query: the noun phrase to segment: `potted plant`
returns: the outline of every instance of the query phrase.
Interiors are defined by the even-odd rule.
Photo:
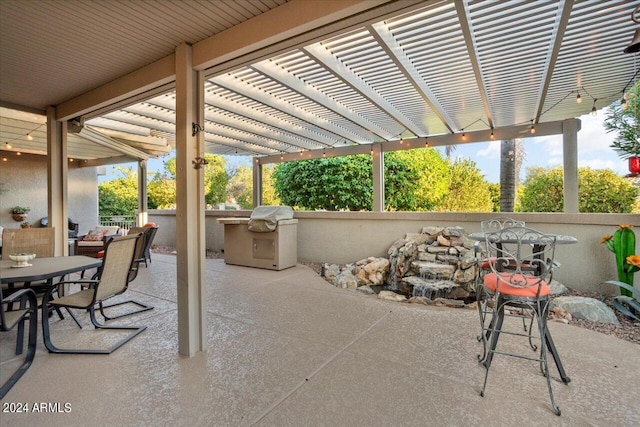
[[[25,221],[21,223],[21,228],[30,228],[31,226],[29,222],[27,221]]]
[[[638,97],[640,89],[640,81],[634,84],[629,91],[626,100],[626,109],[622,104],[609,107],[609,112],[604,122],[607,132],[618,132],[611,146],[618,154],[623,159],[628,159],[629,165],[629,171],[634,175],[640,174],[640,123],[638,119],[640,99]]]
[[[12,216],[15,221],[22,222],[26,220],[31,207],[15,206],[11,208],[11,210]]]

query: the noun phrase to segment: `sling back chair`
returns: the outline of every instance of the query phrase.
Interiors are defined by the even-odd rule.
[[[496,304],[491,317],[490,325],[482,331],[488,342],[484,341],[486,357],[482,363],[486,369],[483,387],[480,395],[484,396],[490,367],[495,354],[507,355],[538,362],[542,373],[546,377],[549,395],[554,412],[559,416],[561,412],[554,400],[549,371],[547,352],[551,353],[564,383],[571,381],[565,375],[550,334],[547,328],[547,319],[549,311],[550,293],[549,284],[552,277],[556,240],[556,236],[544,234],[538,231],[523,226],[506,228],[484,234],[489,257],[489,265],[491,272],[484,275],[483,284],[486,289],[495,295]],[[539,337],[532,337],[531,332],[524,334],[503,327],[505,311],[511,308],[521,309],[528,312],[537,319]],[[537,346],[532,345],[531,338],[540,338],[538,358],[529,355],[501,352],[496,349],[500,333],[529,337],[529,345],[534,352],[538,350]]]
[[[487,249],[482,242],[476,242],[474,248],[478,262],[478,273],[476,287],[476,297],[480,320],[481,334],[477,336],[477,340],[486,344],[487,337],[485,333],[486,329],[486,320],[491,318],[495,304],[494,293],[485,288],[482,283],[484,275],[491,272],[490,259],[481,256],[483,252],[486,256]],[[525,227],[525,222],[502,216],[481,222],[481,230],[484,234],[516,226]],[[482,356],[478,355],[478,358],[481,362],[486,356],[486,345],[483,345],[484,352]]]
[[[135,314],[147,311],[154,309],[154,307],[132,299],[126,301],[105,305],[102,300],[98,302],[99,309],[102,316],[107,321]],[[149,231],[153,230],[152,228],[144,227],[132,227],[129,231],[128,235],[134,235],[139,234],[140,238],[137,239],[134,252],[134,258],[128,278],[128,283],[130,283],[137,277],[141,263],[145,260],[145,250]],[[133,304],[139,307],[139,309],[122,314],[110,316],[107,315],[104,310],[111,307],[123,306],[127,304]]]
[[[126,291],[132,266],[134,262],[135,248],[136,244],[141,237],[138,233],[126,236],[113,238],[107,245],[102,266],[95,279],[81,279],[74,281],[68,281],[60,282],[59,285],[72,284],[89,285],[89,287],[63,297],[54,299],[47,304],[43,305],[42,323],[45,346],[51,353],[90,354],[109,354],[116,350],[145,330],[147,326],[105,326],[97,321],[95,313],[95,305],[103,301],[120,294]],[[96,329],[115,330],[129,330],[133,332],[123,339],[108,349],[62,349],[55,346],[51,340],[49,326],[49,307],[63,307],[88,310],[92,324]],[[53,292],[52,288],[49,292]]]
[[[25,321],[29,320],[29,334],[27,352],[24,362],[0,388],[0,398],[1,400],[18,381],[30,366],[35,357],[37,336],[37,314],[38,308],[36,294],[32,289],[25,288],[15,292],[3,299],[1,291],[0,294],[0,331],[6,332],[11,330],[17,325],[24,326]],[[20,302],[21,310],[5,311],[5,304],[10,304],[14,302]],[[15,354],[21,354],[23,345],[21,337],[17,337],[18,347]]]

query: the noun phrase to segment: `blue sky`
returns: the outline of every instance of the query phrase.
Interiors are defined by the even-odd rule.
[[[602,124],[605,116],[604,110],[599,110],[596,116],[589,114],[580,117],[581,123],[581,129],[578,133],[578,166],[596,169],[612,169],[616,174],[624,175],[628,174],[627,161],[619,158],[617,154],[610,146],[615,135],[606,132]],[[563,162],[562,141],[562,134],[547,137],[523,138],[522,143],[526,152],[526,157],[521,172],[521,179],[524,179],[527,167],[546,167],[561,166]],[[451,156],[469,158],[476,162],[488,181],[494,183],[499,183],[499,165],[500,141],[490,141],[492,142],[461,145],[457,147]]]
[[[626,160],[620,159],[610,146],[614,135],[606,133],[602,123],[605,116],[605,110],[599,110],[596,116],[588,114],[580,117],[581,123],[581,129],[578,134],[578,167],[590,167],[596,169],[611,168],[616,174],[624,175],[628,173]],[[524,138],[522,142],[526,152],[526,157],[521,172],[521,180],[525,178],[526,168],[531,167],[550,167],[562,165],[562,135],[531,138]],[[452,154],[453,157],[463,157],[473,159],[489,182],[495,183],[499,182],[499,163],[500,141],[490,141],[492,142],[467,144],[458,146]],[[148,170],[154,172],[162,170],[164,161],[175,155],[172,151],[172,154],[161,159],[149,159],[148,164]],[[228,165],[234,166],[241,165],[251,165],[251,157],[228,156]],[[118,176],[113,174],[113,166],[108,166],[107,175],[100,177],[100,181],[109,180]],[[135,171],[135,163],[120,166],[133,166]]]

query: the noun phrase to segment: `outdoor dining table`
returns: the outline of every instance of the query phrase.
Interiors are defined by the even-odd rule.
[[[16,287],[28,287],[34,282],[44,281],[51,286],[54,286],[53,279],[57,277],[61,277],[71,273],[80,272],[88,269],[100,267],[102,263],[101,259],[94,258],[86,256],[63,256],[59,257],[50,257],[36,258],[30,261],[31,266],[23,267],[15,267],[16,263],[10,260],[4,260],[0,261],[0,284],[8,284],[8,289],[12,289]],[[22,341],[23,327],[20,326],[18,330],[18,346]]]
[[[68,274],[98,267],[102,264],[102,260],[86,256],[63,256],[59,257],[50,257],[36,258],[30,261],[31,265],[26,267],[14,267],[16,263],[10,260],[4,260],[0,261],[0,283],[8,284],[11,289],[17,284],[27,287],[33,282],[40,281],[45,281]]]
[[[545,339],[547,347],[551,353],[563,383],[568,384],[571,380],[566,374],[551,335],[549,328],[546,328]],[[549,234],[549,236],[556,236],[556,245],[574,244],[578,242],[577,238],[567,235],[559,235]],[[486,241],[486,232],[476,232],[468,235],[469,239],[480,241]],[[507,238],[508,239],[500,240],[504,243],[517,243],[516,239],[511,240]],[[540,245],[534,245],[533,252],[541,252]],[[525,239],[520,241],[526,243]]]

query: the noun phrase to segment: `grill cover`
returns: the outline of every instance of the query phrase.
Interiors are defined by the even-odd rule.
[[[248,230],[254,232],[272,232],[276,230],[278,221],[283,220],[293,219],[293,209],[288,206],[257,206],[252,213],[248,225]]]

